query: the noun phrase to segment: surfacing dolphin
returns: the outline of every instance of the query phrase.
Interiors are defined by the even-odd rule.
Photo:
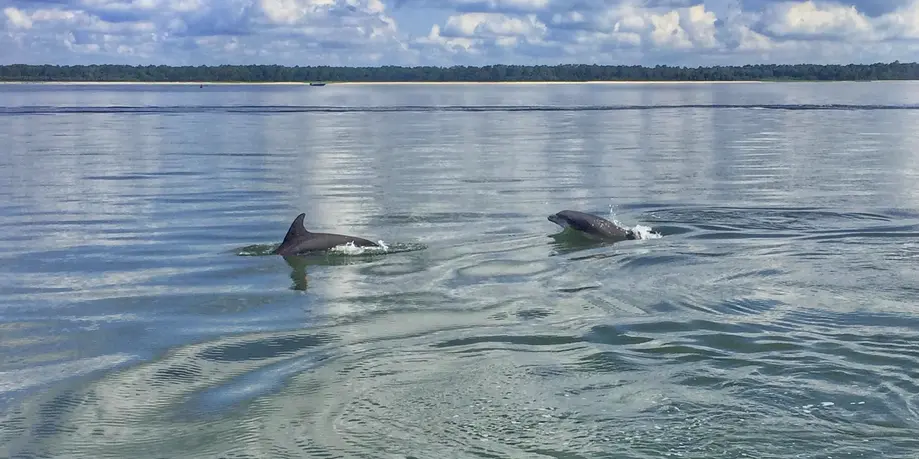
[[[310,252],[327,250],[334,247],[350,243],[358,247],[377,247],[381,245],[359,237],[328,233],[309,232],[304,225],[305,213],[301,213],[293,221],[283,241],[272,253],[284,256],[297,255]]]
[[[548,220],[564,228],[570,228],[577,231],[590,239],[606,241],[612,241],[633,240],[639,238],[634,231],[620,227],[613,223],[607,220],[597,216],[573,210],[564,210],[549,216]]]

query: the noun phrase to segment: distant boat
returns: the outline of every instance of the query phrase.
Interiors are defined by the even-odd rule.
[[[317,82],[310,82],[309,85],[312,86],[325,86],[326,84],[327,83]]]

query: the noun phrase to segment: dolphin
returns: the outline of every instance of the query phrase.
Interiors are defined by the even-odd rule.
[[[309,232],[305,227],[303,222],[305,217],[305,213],[300,213],[293,221],[283,241],[272,253],[284,256],[296,255],[308,252],[327,250],[337,246],[344,245],[350,242],[354,245],[360,247],[379,247],[379,244],[373,242],[359,237],[328,233]]]
[[[622,228],[607,220],[597,216],[573,210],[564,210],[548,216],[548,220],[564,228],[570,228],[591,239],[597,240],[610,241],[633,240],[638,238],[635,232],[631,230]]]

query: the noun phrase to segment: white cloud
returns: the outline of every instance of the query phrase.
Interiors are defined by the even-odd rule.
[[[764,28],[775,36],[794,36],[810,38],[853,40],[863,39],[870,39],[874,33],[874,27],[871,20],[851,5],[846,6],[829,3],[819,5],[811,0],[803,2],[786,2],[776,6],[769,11],[770,17]]]
[[[33,63],[118,62],[165,64],[268,63],[310,65],[553,63],[570,62],[644,64],[672,63],[681,65],[736,64],[763,62],[919,61],[919,0],[840,2],[815,0],[297,0],[0,0],[0,61]],[[407,31],[425,31],[419,36]]]
[[[919,39],[919,1],[916,1],[911,4],[906,5],[880,17],[878,21],[877,20],[879,29],[886,32],[887,36],[891,38],[910,39],[915,40]]]
[[[467,13],[459,15],[450,16],[447,21],[444,30],[449,36],[468,37],[516,37],[537,38],[545,34],[546,26],[537,20],[534,14],[523,17],[510,17],[504,14],[490,13]]]
[[[31,29],[32,25],[31,17],[23,12],[15,8],[8,7],[4,9],[4,14],[7,19],[7,27],[14,29]]]
[[[454,0],[453,3],[460,9],[484,11],[505,11],[528,12],[538,12],[547,8],[550,4],[550,0]]]

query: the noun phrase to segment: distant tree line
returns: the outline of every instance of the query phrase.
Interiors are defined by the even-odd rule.
[[[659,65],[654,67],[575,64],[567,65],[509,65],[434,67],[430,66],[412,67],[389,66],[373,67],[356,67],[253,65],[189,66],[76,65],[72,66],[15,64],[0,66],[0,81],[43,82],[62,81],[111,82],[463,82],[564,81],[762,81],[767,80],[826,81],[919,80],[919,63],[887,63],[834,65],[797,64],[793,65],[768,64],[736,66],[684,67]]]

